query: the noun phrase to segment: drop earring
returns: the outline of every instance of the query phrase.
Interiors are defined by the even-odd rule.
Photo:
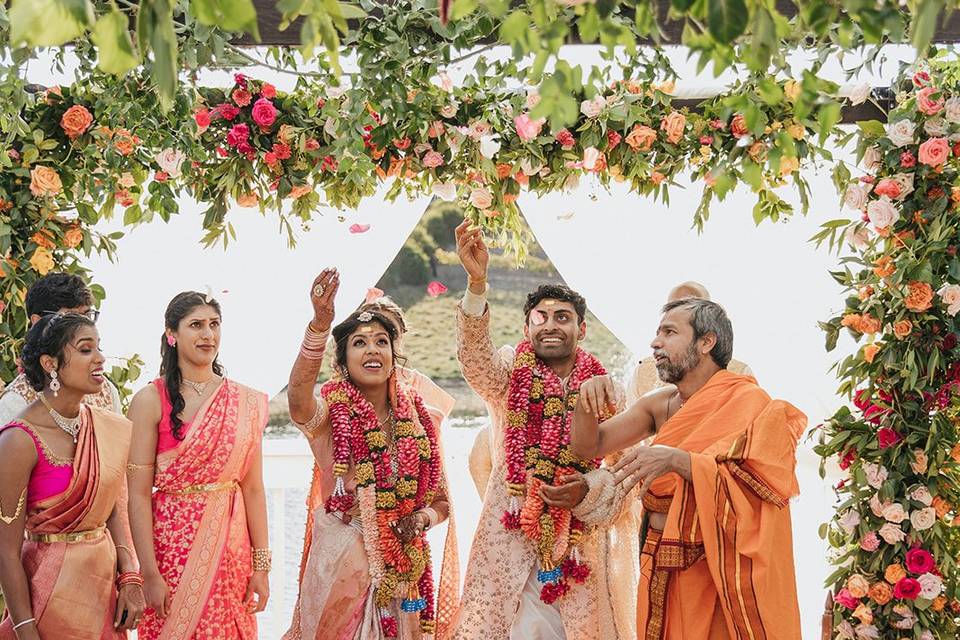
[[[56,370],[52,370],[50,374],[51,379],[49,387],[55,397],[58,397],[58,392],[61,388],[61,384],[58,378],[58,374]]]
[[[168,335],[166,339],[168,346],[173,347],[177,346],[176,345],[176,340],[172,335]]]

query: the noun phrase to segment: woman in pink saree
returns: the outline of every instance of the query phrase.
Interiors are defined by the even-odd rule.
[[[438,427],[421,395],[398,379],[396,346],[399,332],[394,322],[379,310],[359,310],[333,329],[338,376],[323,385],[319,401],[312,395],[332,322],[339,275],[329,268],[314,280],[311,292],[314,314],[291,374],[287,392],[291,418],[307,436],[316,461],[310,494],[298,601],[285,640],[361,640],[446,638],[449,621],[456,609],[459,584],[455,541],[446,540],[438,588],[434,584],[426,532],[451,514],[443,469]]]
[[[148,609],[138,633],[141,640],[185,640],[191,638],[215,638],[219,640],[247,640],[257,637],[255,614],[267,606],[269,559],[265,497],[262,479],[261,438],[268,415],[266,396],[224,377],[216,356],[219,350],[221,313],[216,300],[195,292],[185,292],[172,299],[165,314],[166,331],[162,339],[161,377],[135,395],[129,413],[134,425],[129,469],[131,525],[144,576]]]
[[[41,319],[29,332],[21,360],[26,376],[39,395],[18,417],[0,429],[0,583],[10,611],[0,625],[0,639],[115,640],[126,638],[127,629],[135,628],[144,608],[144,598],[120,500],[132,429],[128,420],[112,412],[83,405],[84,395],[100,392],[105,381],[97,331],[92,321],[78,314],[58,314]]]

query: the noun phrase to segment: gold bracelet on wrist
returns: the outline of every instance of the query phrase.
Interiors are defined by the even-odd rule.
[[[252,561],[253,571],[269,572],[271,570],[272,562],[272,553],[270,549],[266,549],[252,548]]]

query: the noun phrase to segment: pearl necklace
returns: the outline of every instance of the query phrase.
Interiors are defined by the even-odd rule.
[[[59,413],[50,403],[42,392],[39,396],[42,402],[50,414],[57,426],[70,435],[73,439],[74,444],[77,443],[83,409],[83,404],[80,405],[80,411],[75,418],[68,418]]]

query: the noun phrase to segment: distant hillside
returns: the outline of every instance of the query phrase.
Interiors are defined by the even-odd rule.
[[[456,358],[456,307],[466,287],[466,277],[461,266],[456,262],[453,229],[462,219],[462,214],[454,207],[443,203],[428,210],[378,284],[405,309],[409,331],[404,340],[404,354],[410,366],[429,376],[458,399],[454,415],[471,416],[484,412],[483,404],[463,381]],[[497,252],[492,255],[488,297],[491,313],[491,332],[495,345],[516,344],[521,340],[523,323],[522,307],[527,294],[542,283],[563,283],[562,279],[539,247],[533,246],[525,268],[514,269],[511,259]],[[630,351],[595,317],[588,313],[588,329],[584,347],[599,357],[611,371],[623,369]],[[286,432],[289,421],[284,391],[271,402],[271,432]],[[426,285],[433,279],[442,282],[449,290],[435,299],[427,294]]]

